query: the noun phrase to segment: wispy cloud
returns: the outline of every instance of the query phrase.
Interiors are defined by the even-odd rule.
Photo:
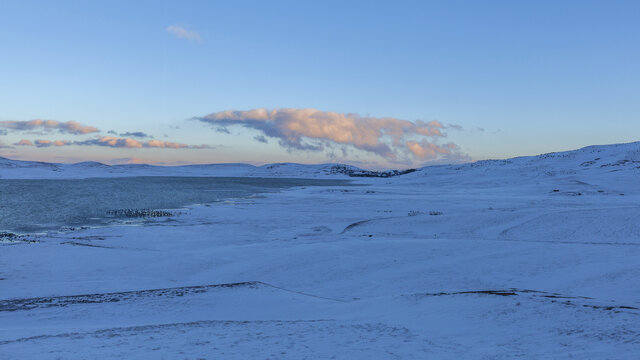
[[[295,109],[291,108],[270,110],[260,108],[247,111],[226,111],[218,112],[194,119],[211,125],[216,129],[237,125],[260,131],[262,138],[253,138],[259,141],[265,137],[277,138],[283,147],[297,150],[324,151],[333,144],[350,146],[363,151],[379,155],[389,160],[397,161],[422,160],[433,160],[459,153],[459,148],[454,143],[440,144],[440,139],[446,137],[444,125],[437,121],[411,121],[389,117],[374,117],[323,111],[312,109]]]
[[[265,136],[261,135],[255,135],[253,139],[259,142],[264,143],[268,143],[268,141]]]
[[[191,147],[189,145],[172,142],[159,140],[149,140],[145,145],[146,147],[165,148],[179,149],[180,148],[187,148]]]
[[[70,145],[73,143],[68,140],[53,140],[39,139],[32,142],[32,141],[26,139],[22,139],[13,145],[20,146],[35,146],[41,148],[54,146],[58,147]]]
[[[130,132],[120,133],[119,136],[124,137],[131,137],[146,138],[151,136],[141,131],[136,131],[138,132]]]
[[[96,127],[84,125],[74,121],[61,122],[53,120],[48,120],[34,119],[36,120],[24,121],[0,121],[0,128],[18,131],[41,130],[49,131],[56,130],[62,133],[74,134],[78,135],[99,132],[99,131]]]
[[[195,147],[190,145],[173,142],[158,140],[153,139],[145,142],[136,140],[131,138],[122,138],[110,136],[104,136],[99,138],[82,141],[74,142],[75,145],[91,145],[118,148],[168,148],[172,149],[193,148],[201,148],[198,146]]]
[[[103,136],[98,138],[75,142],[74,145],[91,145],[108,147],[119,148],[143,148],[143,143],[137,140],[129,138],[122,138],[111,136]]]
[[[188,40],[198,42],[202,41],[201,37],[196,31],[188,30],[181,26],[177,25],[171,25],[166,28],[167,32],[179,38]]]
[[[423,139],[423,140],[419,142],[411,141],[407,141],[406,144],[407,148],[417,157],[421,159],[429,159],[436,158],[440,155],[445,155],[449,154],[453,151],[458,147],[453,143],[448,143],[443,146],[437,145],[433,143],[427,141]]]
[[[80,141],[58,140],[36,140],[33,142],[24,138],[14,145],[23,146],[28,146],[45,147],[56,146],[56,147],[73,145],[82,146],[98,146],[116,148],[157,148],[180,149],[211,149],[215,147],[207,145],[190,145],[173,142],[152,139],[147,141],[140,141],[130,138],[123,138],[111,136],[104,136],[96,138]]]
[[[71,144],[71,141],[65,140],[36,140],[33,144],[37,147],[47,147],[54,146],[59,147],[69,145]]]
[[[25,139],[23,139],[13,145],[22,146],[32,146],[34,145],[32,141]]]

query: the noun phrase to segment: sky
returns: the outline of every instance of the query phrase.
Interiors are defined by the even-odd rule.
[[[14,159],[59,162],[98,161],[111,164],[143,162],[163,165],[242,162],[256,164],[279,162],[317,163],[338,162],[369,168],[403,168],[434,164],[519,156],[574,149],[588,145],[639,141],[640,137],[640,1],[632,1],[266,1],[0,1],[0,156]]]

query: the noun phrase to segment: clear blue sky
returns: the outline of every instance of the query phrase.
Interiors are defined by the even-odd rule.
[[[373,166],[402,166],[399,162],[357,146],[349,147],[349,139],[335,146],[335,137],[303,138],[307,142],[324,143],[323,150],[302,150],[283,143],[283,132],[272,135],[246,122],[220,127],[194,118],[228,110],[275,109],[316,109],[320,111],[359,115],[358,119],[386,117],[412,121],[438,121],[447,137],[425,138],[421,145],[455,143],[457,153],[472,159],[499,158],[563,150],[589,145],[640,140],[640,1],[254,1],[5,1],[0,1],[0,120],[9,125],[36,119],[77,122],[101,131],[80,135],[36,127],[29,131],[0,127],[0,156],[53,161],[99,160],[107,162],[120,158],[138,158],[153,162],[325,162],[330,160]],[[154,139],[189,145],[207,145],[212,148],[169,149],[144,146],[140,148],[82,145],[77,142],[134,131],[150,134],[141,143]],[[68,140],[71,145],[42,147],[14,145],[20,140]],[[404,159],[412,165],[439,160],[427,156]],[[396,154],[411,154],[403,144]]]

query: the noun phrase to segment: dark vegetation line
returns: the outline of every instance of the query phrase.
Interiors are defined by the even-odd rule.
[[[192,327],[199,327],[217,325],[224,325],[271,324],[288,324],[334,322],[334,319],[311,319],[309,320],[204,320],[188,322],[182,322],[161,324],[141,325],[103,329],[90,332],[76,332],[26,337],[19,338],[14,340],[10,340],[0,341],[0,345],[46,339],[57,338],[69,338],[82,337],[88,335],[98,336],[105,335],[109,335],[115,333],[120,334],[123,332],[131,332],[138,333],[143,331],[152,330],[177,328]]]
[[[421,293],[406,295],[402,296],[406,298],[418,299],[426,297],[469,295],[475,294],[480,295],[487,295],[507,297],[517,296],[526,294],[537,298],[548,299],[553,303],[558,303],[566,305],[619,312],[622,310],[640,310],[638,307],[622,305],[610,305],[582,304],[575,301],[578,300],[596,300],[592,298],[583,296],[569,296],[556,293],[551,293],[543,291],[524,289],[511,288],[500,290],[479,290],[450,292],[428,293]]]
[[[99,293],[78,295],[26,298],[0,300],[0,312],[5,311],[13,311],[30,310],[39,308],[60,307],[64,307],[77,304],[89,304],[112,303],[149,297],[157,298],[158,297],[173,298],[188,295],[204,293],[212,289],[231,288],[256,288],[260,286],[264,286],[305,296],[339,302],[346,302],[343,300],[325,297],[284,288],[274,285],[259,281],[249,281],[245,282],[228,283],[156,289],[127,291],[123,292]]]
[[[331,167],[330,174],[343,174],[347,175],[351,177],[374,177],[385,178],[404,175],[417,171],[417,169],[396,170],[382,171],[375,171],[356,169],[343,165],[336,165]]]

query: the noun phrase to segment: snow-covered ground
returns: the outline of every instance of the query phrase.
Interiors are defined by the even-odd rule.
[[[151,220],[144,226],[116,226],[55,233],[0,247],[0,358],[44,358],[371,359],[480,359],[523,358],[638,359],[640,346],[640,143],[588,147],[575,151],[521,158],[422,168],[410,174],[388,178],[354,178],[354,185],[299,188],[206,206],[190,207],[184,216]],[[208,166],[172,169],[118,167],[112,174],[149,174],[245,176],[339,176],[319,166],[280,165],[274,168],[227,164],[228,172]],[[71,165],[35,165],[2,160],[0,175],[4,178],[54,177],[85,177],[97,171],[82,173]]]

